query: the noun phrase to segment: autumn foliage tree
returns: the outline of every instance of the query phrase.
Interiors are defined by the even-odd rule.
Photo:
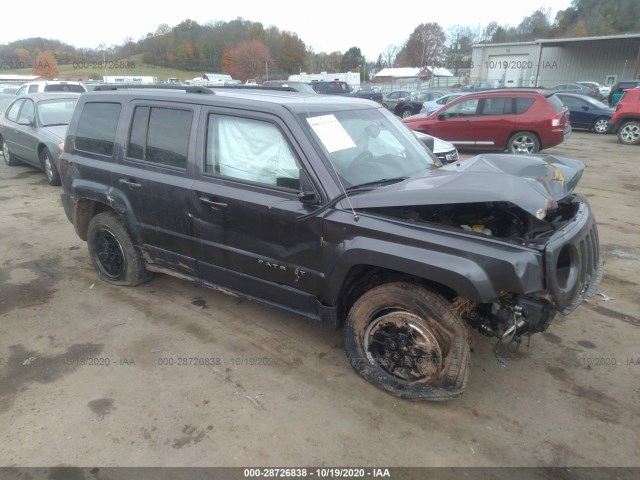
[[[403,66],[417,66],[421,67],[439,65],[444,59],[446,49],[445,45],[446,37],[445,32],[438,23],[432,22],[418,25],[399,54],[398,61]]]
[[[51,79],[57,78],[58,74],[58,68],[56,60],[51,51],[47,50],[48,51],[41,52],[36,56],[32,70],[33,74],[44,78]]]
[[[254,40],[252,41],[242,42],[235,48],[223,54],[222,63],[223,72],[229,74],[234,78],[244,81],[251,78],[259,80],[266,72],[267,67],[273,65],[273,59],[266,46],[260,41]]]

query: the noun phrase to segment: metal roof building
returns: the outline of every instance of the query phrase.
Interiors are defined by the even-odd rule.
[[[529,86],[538,86],[551,87],[557,84],[581,81],[593,81],[610,86],[620,80],[635,79],[640,75],[640,34],[552,39],[543,39],[527,42],[492,44],[477,44],[473,46],[471,80],[497,82],[506,87]]]

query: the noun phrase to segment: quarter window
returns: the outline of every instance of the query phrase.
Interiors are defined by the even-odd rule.
[[[121,107],[120,103],[112,103],[93,102],[85,104],[78,123],[75,140],[75,149],[97,154],[111,156],[113,153],[115,137],[118,121],[120,115]]]
[[[299,190],[300,168],[294,154],[282,132],[273,124],[265,121],[220,115],[210,114],[208,119],[205,172],[267,185]]]
[[[520,97],[516,99],[516,114],[524,114],[535,102],[535,98],[530,98]],[[557,102],[560,104],[559,109],[555,108],[557,112],[561,112],[563,110],[561,102]],[[554,94],[550,98],[557,98]]]

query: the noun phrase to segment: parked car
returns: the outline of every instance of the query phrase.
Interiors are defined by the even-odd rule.
[[[588,81],[581,81],[576,83],[587,87],[592,88],[598,91],[597,99],[603,101],[601,100],[607,99],[612,87],[608,86],[602,85],[596,82]]]
[[[402,90],[394,91],[383,95],[383,99],[382,102],[389,110],[393,111],[398,100],[402,99],[406,99],[412,95],[412,91]]]
[[[640,79],[635,80],[631,80],[621,81],[614,85],[611,89],[608,99],[609,106],[614,107],[619,100],[622,96],[625,90],[640,87]]]
[[[564,84],[559,84],[552,87],[551,86],[551,90],[558,93],[570,93],[586,95],[595,98],[599,98],[599,92],[597,88],[590,87],[576,83],[566,83]]]
[[[83,93],[87,91],[86,87],[82,82],[64,81],[39,81],[31,82],[21,85],[19,89],[17,90],[16,95],[22,95],[28,93],[40,93],[63,92],[67,93],[71,92],[76,93]]]
[[[394,108],[393,113],[401,118],[405,118],[419,113],[424,102],[435,100],[450,92],[430,90],[424,90],[413,94],[409,97],[405,99],[398,99]]]
[[[103,91],[99,88],[79,97],[59,163],[63,187],[62,204],[79,237],[87,242],[89,257],[100,279],[113,285],[133,286],[149,280],[152,272],[162,272],[304,316],[327,328],[343,328],[348,362],[360,376],[390,394],[410,399],[443,400],[459,397],[468,383],[471,356],[468,327],[501,341],[517,341],[547,329],[557,312],[568,315],[586,298],[593,296],[602,276],[596,220],[585,197],[572,193],[585,169],[581,161],[547,156],[484,155],[435,169],[438,160],[382,104],[329,96],[238,90],[216,95],[205,89],[185,87],[185,92],[134,89]]]
[[[268,81],[264,81],[261,86],[268,87],[288,87],[298,92],[308,93],[315,94],[315,91],[308,83],[299,81],[277,80],[272,80]]]
[[[382,104],[383,94],[372,90],[364,91],[352,92],[347,82],[335,80],[336,81],[314,81],[310,84],[316,93],[326,95],[332,95],[347,96],[366,99],[375,101]]]
[[[417,137],[438,159],[442,165],[455,162],[459,160],[459,155],[456,147],[452,144],[435,137],[416,131],[412,131]]]
[[[465,92],[475,92],[489,90],[497,88],[495,84],[491,82],[478,82],[476,83],[462,86],[461,90]]]
[[[444,95],[436,100],[434,100],[424,102],[422,108],[419,113],[425,113],[428,115],[438,110],[453,100],[467,94],[467,92],[455,92]]]
[[[45,173],[49,185],[60,185],[60,179],[58,167],[56,163],[64,144],[66,131],[79,95],[74,93],[58,94],[30,94],[18,97],[7,108],[4,115],[0,119],[0,140],[5,163],[10,166],[23,162],[42,169]]]
[[[610,131],[617,134],[619,142],[628,145],[636,145],[640,144],[640,87],[625,90],[622,96],[616,104],[615,111],[611,119]]]
[[[511,153],[529,154],[560,144],[569,137],[571,130],[568,108],[564,106],[554,92],[535,89],[513,88],[506,88],[467,94],[449,103],[433,115],[420,114],[402,120],[409,128],[441,138],[454,144],[459,149],[507,150]]]
[[[563,93],[556,93],[557,97],[569,108],[571,126],[575,129],[579,129],[588,130],[603,134],[608,132],[610,120],[614,110],[598,100],[588,96],[575,94]]]

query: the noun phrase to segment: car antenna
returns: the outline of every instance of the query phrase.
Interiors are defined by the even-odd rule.
[[[332,169],[338,181],[340,187],[344,196],[348,203],[350,208],[352,211],[354,219],[356,222],[359,220],[359,216],[356,212],[349,197],[340,177],[331,159],[327,156]],[[311,118],[311,115],[308,109],[306,102],[306,98],[304,98],[303,103],[307,112],[308,118]]]

